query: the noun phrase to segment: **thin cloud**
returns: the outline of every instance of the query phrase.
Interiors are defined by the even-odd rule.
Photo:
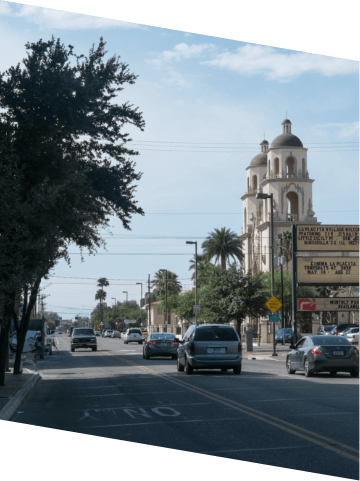
[[[255,75],[265,75],[269,80],[288,81],[296,78],[305,73],[317,73],[325,76],[344,75],[358,72],[359,66],[358,62],[337,58],[299,52],[291,53],[286,53],[270,47],[253,45],[248,44],[237,49],[235,53],[227,52],[217,54],[213,59],[207,60],[203,60],[201,64],[234,71],[240,74]]]
[[[176,62],[193,58],[198,58],[206,53],[216,51],[215,45],[211,44],[195,44],[189,45],[185,43],[180,43],[175,46],[173,50],[164,51],[155,59],[151,60],[151,63],[160,66],[167,63],[175,61]]]
[[[98,29],[122,27],[123,28],[144,28],[140,25],[133,23],[99,17],[78,14],[54,9],[36,7],[28,5],[23,5],[19,8],[15,7],[11,9],[8,4],[0,2],[0,13],[9,16],[25,18],[28,22],[37,24],[43,28],[72,30],[85,29]]]
[[[341,138],[353,137],[354,136],[358,137],[359,131],[359,121],[354,122],[336,123],[328,123],[315,125],[313,128],[313,132],[317,135],[322,135],[337,134]]]

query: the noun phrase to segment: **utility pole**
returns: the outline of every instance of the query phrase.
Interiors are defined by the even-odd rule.
[[[148,310],[149,308],[148,325],[149,329],[150,329],[151,323],[151,303],[150,286],[150,273],[148,276],[148,303],[149,305]],[[150,332],[149,333],[150,335]]]
[[[165,320],[164,324],[167,325],[168,319],[167,302],[167,269],[160,269],[160,272],[165,272],[165,291]]]
[[[281,312],[282,328],[285,328],[284,309],[283,290],[283,264],[282,260],[283,252],[283,235],[281,234],[279,235],[280,247],[280,262],[281,282],[281,304],[282,304],[281,308]]]
[[[186,244],[194,244],[195,246],[195,305],[197,305],[197,241],[186,241]],[[195,312],[195,324],[197,324],[197,315]]]

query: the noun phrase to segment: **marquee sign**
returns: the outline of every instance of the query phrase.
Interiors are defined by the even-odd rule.
[[[297,251],[359,251],[359,225],[297,225]]]
[[[297,305],[298,311],[359,311],[359,297],[346,298],[344,297],[336,297],[332,298],[297,298]]]
[[[358,285],[359,281],[359,257],[297,257],[297,283],[300,284],[314,285],[318,284],[333,285],[343,284],[344,285]]]

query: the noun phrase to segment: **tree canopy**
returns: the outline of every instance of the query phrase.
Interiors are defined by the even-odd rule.
[[[220,229],[216,229],[207,236],[206,240],[202,243],[203,255],[210,261],[214,256],[217,263],[220,259],[222,269],[226,269],[226,263],[231,258],[240,262],[242,261],[244,256],[242,250],[242,242],[234,231],[232,232],[224,227]]]

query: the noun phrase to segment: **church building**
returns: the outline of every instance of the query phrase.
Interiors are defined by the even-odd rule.
[[[279,244],[278,235],[285,231],[292,231],[292,224],[309,224],[320,225],[313,210],[312,193],[312,185],[315,180],[310,178],[308,167],[307,149],[299,138],[292,133],[292,122],[286,118],[282,123],[282,133],[274,139],[269,147],[268,141],[264,140],[260,143],[260,153],[253,158],[247,168],[246,185],[245,193],[241,198],[243,202],[243,228],[239,237],[243,243],[243,251],[245,255],[244,272],[255,276],[258,272],[271,272],[271,245],[275,246]],[[273,203],[272,207],[270,198],[263,200],[256,199],[256,193],[273,194]],[[274,239],[271,240],[270,218],[271,208],[273,209],[274,232]],[[274,253],[275,260],[279,253],[279,249],[275,248]]]

